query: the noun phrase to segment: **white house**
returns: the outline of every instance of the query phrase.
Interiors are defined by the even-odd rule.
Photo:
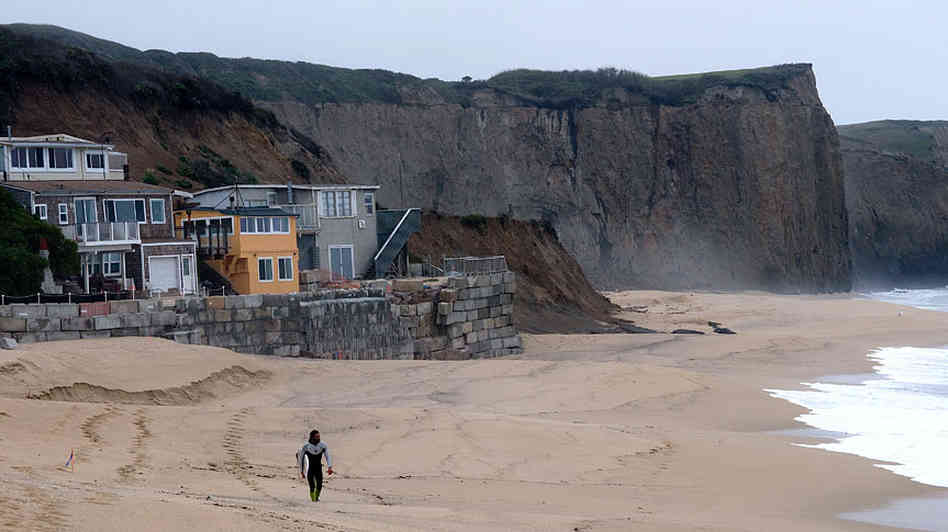
[[[125,180],[128,170],[126,153],[115,152],[113,145],[95,142],[65,134],[54,134],[26,137],[0,137],[0,175],[5,182],[15,181],[118,180]]]

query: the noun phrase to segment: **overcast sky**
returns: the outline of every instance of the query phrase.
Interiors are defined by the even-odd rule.
[[[483,79],[503,70],[520,67],[557,70],[614,66],[656,75],[761,66],[790,62],[813,62],[822,101],[838,124],[889,118],[948,120],[948,1],[723,0],[711,1],[666,0],[642,2],[549,0],[542,2],[508,0],[371,2],[367,1],[261,0],[119,1],[3,0],[0,16],[4,21],[55,24],[141,49],[157,48],[175,51],[207,51],[222,56],[297,60],[355,68],[379,68],[454,81],[466,75]]]

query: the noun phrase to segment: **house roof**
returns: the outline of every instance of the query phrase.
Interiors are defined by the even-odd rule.
[[[380,185],[366,185],[352,184],[330,185],[314,185],[290,184],[294,189],[301,190],[327,190],[376,190],[380,189]],[[275,183],[271,184],[238,185],[238,189],[258,189],[265,188],[282,190],[287,188],[287,184],[282,184]],[[234,185],[210,188],[194,192],[193,195],[198,196],[202,194],[224,190],[231,190],[235,188]]]
[[[112,150],[114,147],[108,144],[96,142],[63,133],[23,137],[0,137],[0,145],[15,145],[19,144],[40,145],[71,146],[90,147]]]
[[[218,212],[228,215],[253,216],[296,216],[296,215],[278,208],[264,207],[242,207],[244,208],[224,209],[218,209]]]
[[[171,194],[172,190],[168,188],[134,181],[108,180],[60,180],[58,181],[18,181],[1,183],[6,187],[33,192],[37,194],[60,195],[97,195],[160,194],[164,195]]]

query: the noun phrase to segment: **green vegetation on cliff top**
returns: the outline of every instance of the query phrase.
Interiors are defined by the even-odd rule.
[[[192,76],[212,81],[253,100],[270,101],[294,100],[310,105],[325,103],[359,103],[374,102],[400,104],[445,102],[470,105],[476,91],[488,89],[516,98],[529,105],[560,108],[589,106],[612,98],[604,93],[618,89],[627,93],[628,100],[673,105],[692,104],[705,89],[715,86],[747,86],[761,89],[770,96],[776,90],[788,87],[788,81],[810,70],[810,64],[792,64],[761,68],[658,77],[650,77],[640,73],[610,68],[556,72],[522,69],[502,72],[486,80],[454,82],[419,78],[409,75],[374,69],[348,69],[308,63],[243,58],[239,59],[222,58],[208,53],[174,53],[158,50],[139,51],[126,46],[55,26],[13,24],[4,27],[12,32],[50,41],[91,52],[109,62],[128,63],[177,75]]]
[[[943,152],[948,152],[948,146],[939,144],[936,130],[942,130],[942,136],[948,137],[948,121],[881,120],[871,122],[837,126],[842,141],[848,141],[855,147],[874,149],[886,153],[904,155],[927,162],[938,162],[946,157]]]

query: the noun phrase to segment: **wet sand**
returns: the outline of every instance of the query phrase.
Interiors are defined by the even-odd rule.
[[[0,354],[0,530],[57,530],[200,529],[209,530],[730,530],[892,530],[881,526],[839,519],[838,514],[876,508],[898,497],[938,497],[944,493],[877,468],[862,458],[791,445],[819,435],[788,433],[801,409],[763,393],[762,388],[788,388],[819,376],[871,372],[866,353],[875,346],[948,344],[945,314],[844,297],[629,292],[609,295],[622,307],[645,306],[649,311],[622,314],[642,326],[666,332],[682,327],[710,332],[707,321],[716,321],[736,331],[737,335],[527,335],[525,354],[516,358],[454,362],[400,361],[345,362],[271,358],[142,338],[34,344]],[[312,504],[294,468],[294,453],[311,427],[320,429],[336,463],[320,503]],[[70,448],[80,449],[75,472],[61,468]]]

